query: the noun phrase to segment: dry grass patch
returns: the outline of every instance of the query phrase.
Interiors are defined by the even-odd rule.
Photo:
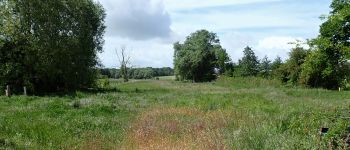
[[[128,136],[123,145],[122,149],[157,149],[161,150],[172,149],[228,149],[227,145],[225,141],[222,129],[226,127],[229,117],[230,116],[219,111],[205,112],[199,110],[187,108],[155,108],[146,112],[139,117],[132,127]]]

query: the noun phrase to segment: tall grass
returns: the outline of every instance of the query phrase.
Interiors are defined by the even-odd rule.
[[[347,128],[350,124],[350,92],[344,91],[331,91],[320,89],[309,89],[297,87],[286,87],[276,81],[257,78],[229,78],[223,77],[212,83],[184,83],[172,81],[168,78],[162,78],[155,80],[132,81],[126,84],[112,79],[109,85],[104,91],[94,92],[78,92],[73,96],[59,96],[34,97],[14,96],[10,98],[0,96],[0,149],[143,149],[270,149],[347,149],[345,137],[348,133]],[[323,126],[329,128],[329,132],[321,137],[319,131]]]

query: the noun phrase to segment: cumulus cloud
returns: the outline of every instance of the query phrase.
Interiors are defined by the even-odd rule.
[[[164,8],[163,2],[159,0],[98,0],[106,8],[107,16],[106,20],[107,28],[107,36],[117,36],[130,39],[137,40],[145,40],[155,38],[166,38],[171,36],[172,32],[170,28],[171,24],[171,20],[169,14]]]
[[[259,40],[256,50],[257,55],[261,58],[265,56],[265,55],[272,59],[276,58],[278,56],[285,60],[286,59],[288,58],[288,54],[293,47],[295,47],[295,44],[291,44],[294,43],[298,40],[298,41],[305,42],[306,40],[302,38],[298,37],[292,37],[284,36],[286,37],[280,36],[270,36],[272,37],[267,37],[263,39]],[[302,47],[307,48],[308,48],[307,44],[303,44]]]
[[[319,15],[329,13],[329,8],[330,0],[307,1],[301,0],[292,1],[288,0],[181,0],[95,0],[100,2],[105,7],[107,15],[106,21],[107,29],[105,39],[104,53],[100,54],[101,61],[107,67],[115,67],[119,65],[114,50],[122,45],[126,45],[131,51],[134,66],[143,67],[150,66],[155,67],[172,66],[173,56],[172,42],[185,40],[186,36],[195,31],[201,29],[205,29],[217,33],[220,38],[222,46],[226,49],[235,63],[243,56],[243,48],[248,45],[252,47],[260,59],[266,55],[273,60],[277,55],[284,59],[288,58],[288,53],[293,46],[287,43],[297,40],[301,40],[315,37],[318,33],[319,25],[321,22],[318,18]]]
[[[102,58],[102,63],[107,67],[111,67],[115,68],[120,66],[116,53],[116,50],[121,48],[121,46],[126,46],[126,52],[131,58],[131,64],[135,67],[173,67],[173,53],[174,51],[172,45],[167,43],[162,42],[160,39],[139,40],[135,40],[119,37],[106,37],[105,40],[106,40],[105,49],[104,53],[99,54],[99,57]]]

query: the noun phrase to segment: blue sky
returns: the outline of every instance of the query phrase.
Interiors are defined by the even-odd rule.
[[[227,51],[235,63],[242,57],[243,48],[248,45],[252,47],[260,59],[266,55],[271,59],[279,56],[286,59],[292,45],[288,44],[296,39],[304,40],[316,37],[318,34],[319,26],[322,22],[319,18],[319,16],[326,14],[330,11],[329,6],[332,0],[181,0],[97,0],[105,7],[107,15],[106,22],[107,28],[105,36],[105,41],[104,52],[99,56],[101,61],[105,67],[115,67],[119,66],[115,50],[126,45],[128,54],[132,56],[132,64],[136,67],[173,67],[173,51],[172,44],[177,41],[182,41],[191,33],[202,28],[217,33],[222,45]]]

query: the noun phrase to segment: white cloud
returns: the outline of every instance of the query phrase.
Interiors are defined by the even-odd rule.
[[[132,51],[133,65],[140,67],[150,66],[155,67],[172,66],[173,56],[172,42],[185,40],[186,36],[195,31],[201,29],[205,29],[217,33],[223,46],[235,62],[242,57],[244,47],[248,45],[252,47],[260,59],[266,55],[272,60],[278,55],[284,59],[288,57],[288,53],[293,46],[287,43],[299,39],[314,38],[318,33],[318,29],[321,22],[318,18],[319,15],[328,13],[329,9],[330,0],[306,1],[300,0],[200,0],[99,0],[106,9],[107,15],[106,21],[107,23],[106,43],[104,47],[105,52],[100,55],[101,60],[106,67],[118,66],[117,58],[114,50],[124,44]]]
[[[277,58],[275,57],[280,56],[284,60],[288,58],[288,55],[290,51],[295,45],[296,41],[298,40],[305,43],[307,41],[306,40],[300,37],[284,37],[270,36],[272,37],[267,37],[261,40],[259,40],[258,44],[255,49],[256,49],[256,52],[259,57],[259,58],[263,58],[265,55],[272,59]],[[307,48],[309,47],[306,44],[302,44],[302,47]]]
[[[154,38],[169,38],[172,32],[170,28],[171,24],[171,20],[168,12],[164,8],[162,1],[158,0],[99,0],[103,5],[106,9],[107,15],[107,36],[118,36],[131,39],[138,40],[144,40]]]
[[[183,1],[175,0],[164,0],[165,5],[166,3],[166,8],[169,10],[178,10],[193,9],[207,7],[223,6],[230,5],[248,4],[255,3],[267,2],[278,1],[282,1],[280,0],[199,0],[201,1],[195,0],[181,0]]]
[[[137,41],[125,38],[117,37],[106,37],[105,51],[105,52],[99,55],[102,60],[103,64],[107,67],[116,67],[120,66],[119,62],[117,57],[116,50],[121,48],[121,46],[126,46],[126,52],[131,58],[131,64],[136,67],[172,67],[173,51],[172,44],[166,43],[160,40],[160,39],[138,40]]]

